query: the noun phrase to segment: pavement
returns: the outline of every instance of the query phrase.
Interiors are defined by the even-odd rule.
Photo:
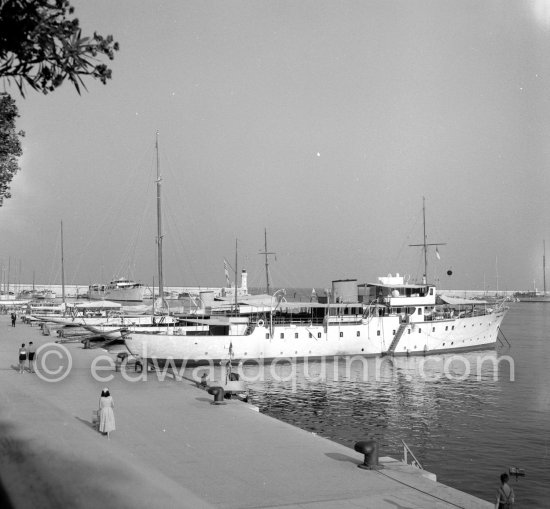
[[[56,337],[42,335],[40,329],[17,322],[12,328],[8,315],[0,315],[0,501],[2,508],[124,508],[128,507],[193,508],[377,509],[492,508],[492,504],[432,480],[429,474],[391,458],[380,458],[383,470],[357,469],[364,457],[351,449],[259,413],[256,407],[235,399],[213,405],[213,397],[190,381],[152,372],[116,372],[112,362],[114,356],[98,349],[84,349],[82,343],[54,344]],[[92,411],[97,409],[100,392],[108,386],[115,403],[116,429],[109,440],[95,429],[92,423]],[[18,373],[17,358],[19,345],[30,341],[39,347],[37,373]]]

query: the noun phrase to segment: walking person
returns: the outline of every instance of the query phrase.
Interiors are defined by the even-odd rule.
[[[509,477],[507,473],[503,473],[500,477],[501,482],[501,486],[498,488],[495,509],[512,509],[515,501],[514,492],[512,487],[508,485]]]
[[[12,327],[15,327],[15,324],[17,316],[15,312],[12,312],[11,315],[11,321]]]
[[[103,434],[107,434],[109,440],[110,438],[110,433],[115,430],[114,402],[112,397],[108,388],[104,388],[101,394],[99,402],[99,431]]]
[[[19,372],[20,374],[24,372],[25,366],[25,362],[27,359],[27,351],[25,347],[25,346],[24,342],[19,350]]]
[[[27,351],[28,355],[28,365],[30,373],[34,373],[35,371],[35,361],[36,349],[32,341],[29,343]]]

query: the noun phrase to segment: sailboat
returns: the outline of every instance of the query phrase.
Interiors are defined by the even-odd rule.
[[[520,302],[550,302],[550,296],[547,292],[546,288],[545,247],[545,241],[543,241],[543,256],[542,260],[543,280],[543,292],[537,291],[535,284],[532,292],[520,292],[516,294],[516,296]]]
[[[159,285],[159,297],[153,305],[153,312],[151,315],[139,316],[122,316],[117,318],[117,320],[105,321],[102,323],[93,323],[87,318],[82,319],[83,326],[92,332],[100,335],[111,340],[123,339],[128,332],[138,331],[151,333],[166,332],[171,328],[172,330],[176,327],[183,332],[184,328],[179,327],[177,318],[168,314],[167,304],[164,298],[163,265],[162,243],[163,237],[162,233],[161,198],[161,184],[159,152],[159,134],[157,130],[155,144],[156,154],[157,226],[157,258]],[[194,330],[200,330],[200,328],[193,327]]]
[[[492,348],[496,344],[500,325],[508,309],[503,302],[490,303],[485,301],[438,296],[435,285],[427,282],[427,249],[435,244],[427,244],[424,209],[424,237],[422,245],[425,257],[424,278],[421,284],[410,284],[400,275],[380,277],[377,282],[360,284],[354,279],[332,281],[331,302],[285,302],[272,296],[272,306],[246,315],[204,319],[183,319],[189,326],[200,325],[208,327],[208,332],[189,330],[181,334],[148,334],[132,333],[124,339],[130,353],[159,364],[192,365],[213,365],[230,362],[264,362],[281,358],[302,359],[345,356],[421,355]]]

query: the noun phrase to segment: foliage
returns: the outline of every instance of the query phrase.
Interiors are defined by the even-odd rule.
[[[25,134],[21,131],[16,133],[15,126],[15,121],[18,116],[18,110],[12,97],[7,94],[0,94],[0,206],[2,206],[4,198],[11,198],[9,185],[19,169],[18,163],[16,158],[22,155],[20,139]]]
[[[111,35],[104,37],[94,32],[93,37],[82,37],[78,18],[68,18],[75,12],[68,0],[0,0],[0,76],[9,82],[13,79],[23,97],[25,84],[42,93],[52,92],[67,79],[72,82],[79,94],[82,86],[86,90],[82,77],[89,76],[100,80],[104,85],[113,73],[105,64],[99,62],[97,56],[106,55],[111,61],[119,47]]]

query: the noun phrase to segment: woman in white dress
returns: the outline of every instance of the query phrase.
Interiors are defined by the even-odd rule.
[[[101,394],[99,402],[99,431],[104,434],[107,434],[109,440],[110,438],[110,432],[115,430],[114,403],[112,396],[111,396],[108,388],[104,388]]]

